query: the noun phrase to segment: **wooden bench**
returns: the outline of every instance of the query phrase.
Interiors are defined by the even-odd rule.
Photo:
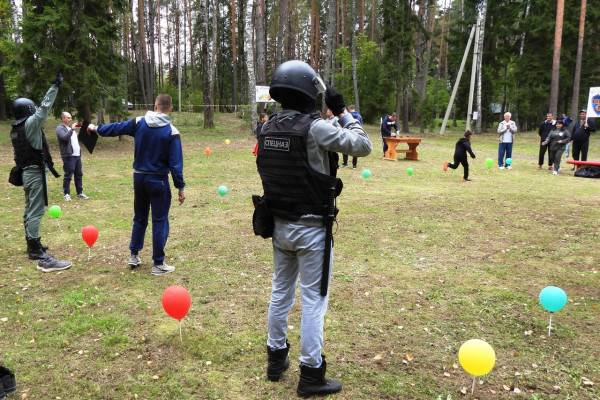
[[[418,159],[418,153],[416,149],[422,140],[421,138],[408,136],[403,137],[393,136],[388,137],[383,137],[389,149],[386,151],[384,156],[384,160],[397,161],[397,152],[406,153],[405,159],[417,161]],[[408,145],[408,149],[396,149],[398,143],[405,143]]]
[[[595,166],[600,167],[600,161],[585,161],[571,160],[567,160],[566,162],[575,166],[577,170],[583,167],[588,166]]]

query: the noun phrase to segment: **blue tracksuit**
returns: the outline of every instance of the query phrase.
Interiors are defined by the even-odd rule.
[[[150,207],[152,210],[153,244],[153,258],[155,266],[163,264],[165,255],[164,250],[169,232],[169,224],[168,217],[171,201],[171,192],[168,180],[168,175],[170,171],[175,188],[183,190],[185,183],[183,177],[183,156],[179,131],[170,122],[169,117],[165,114],[149,111],[145,116],[122,122],[104,125],[100,125],[97,130],[98,134],[102,136],[110,136],[129,135],[134,137],[135,147],[135,153],[133,165],[134,173],[134,215],[130,248],[132,254],[137,254],[143,248],[145,231],[147,226]]]

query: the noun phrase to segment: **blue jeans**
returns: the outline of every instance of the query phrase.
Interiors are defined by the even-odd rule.
[[[82,175],[83,177],[82,169],[81,156],[66,156],[62,157],[63,161],[63,169],[64,173],[63,186],[63,190],[64,194],[70,194],[70,184],[72,176],[74,175],[75,186],[77,195],[83,193],[82,182]]]
[[[169,231],[169,226],[168,215],[171,203],[171,192],[168,179],[168,175],[154,175],[134,173],[134,214],[130,250],[132,254],[137,254],[143,248],[145,232],[147,227],[150,207],[152,211],[153,249],[153,260],[155,265],[162,265],[165,257],[164,250],[168,237]]]
[[[504,161],[508,158],[512,158],[512,148],[513,144],[512,142],[510,143],[500,143],[499,145],[498,158],[498,167],[507,166]]]

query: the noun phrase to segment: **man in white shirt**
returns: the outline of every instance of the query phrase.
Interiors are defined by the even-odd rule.
[[[77,197],[84,200],[90,198],[83,193],[82,180],[82,176],[81,149],[78,140],[78,135],[76,129],[76,124],[72,122],[72,117],[70,113],[66,112],[61,112],[61,124],[57,126],[56,131],[60,149],[61,156],[63,160],[64,179],[63,183],[64,201],[71,201],[70,190],[70,184],[71,178],[74,174]]]
[[[514,121],[511,120],[511,113],[507,111],[504,115],[504,120],[499,125],[497,131],[499,135],[498,167],[501,169],[507,168],[508,169],[512,169],[512,163],[506,163],[507,158],[512,160],[512,150],[514,139],[514,135],[517,131],[517,127]]]

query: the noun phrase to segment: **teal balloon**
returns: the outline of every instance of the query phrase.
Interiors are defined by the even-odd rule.
[[[512,158],[507,158],[506,161],[505,160],[507,166],[513,165],[512,164]]]
[[[217,192],[220,197],[223,197],[228,194],[229,190],[225,185],[222,185],[218,187]]]
[[[413,176],[414,172],[414,171],[413,167],[408,167],[406,170],[407,175],[409,176]]]
[[[544,309],[552,313],[560,311],[566,304],[568,299],[566,292],[562,289],[558,287],[552,286],[548,286],[541,290],[539,295],[539,299],[540,303]]]
[[[363,169],[363,171],[361,173],[362,178],[367,179],[371,177],[372,175],[372,173],[370,169]]]
[[[48,208],[48,213],[50,217],[55,218],[55,219],[60,217],[62,215],[62,211],[60,207],[58,205],[54,205]]]
[[[490,169],[492,168],[494,163],[493,159],[489,158],[487,158],[486,161],[486,166],[489,170]]]

